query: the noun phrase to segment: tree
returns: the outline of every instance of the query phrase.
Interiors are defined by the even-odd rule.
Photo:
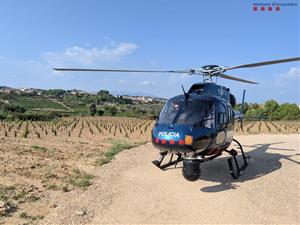
[[[246,117],[264,118],[266,115],[263,109],[262,108],[258,108],[256,109],[252,109],[248,110],[246,114],[245,113]]]
[[[95,102],[94,104],[93,102],[90,106],[90,113],[93,117],[95,115],[97,111],[96,106]]]
[[[97,111],[97,112],[99,116],[103,116],[104,114],[104,110],[100,109]]]
[[[26,110],[25,109],[23,106],[15,105],[4,103],[5,104],[0,104],[0,111],[8,112],[13,113],[25,113]]]
[[[274,117],[275,119],[286,120],[295,120],[300,119],[300,111],[299,107],[295,104],[292,104],[287,103],[280,105],[274,113]]]
[[[252,109],[257,109],[261,106],[259,104],[255,103],[252,104]]]
[[[244,102],[243,111],[242,113],[244,114],[248,113],[246,112],[251,109],[250,105],[246,102]],[[235,110],[240,111],[241,109],[241,104],[239,103],[240,104],[236,104],[236,106],[234,108]]]
[[[109,110],[111,115],[114,116],[116,115],[117,111],[118,111],[116,107],[112,106]]]
[[[63,97],[63,96],[66,92],[65,90],[61,89],[48,89],[50,90],[46,90],[45,93],[47,95],[53,96],[57,98],[59,98]]]
[[[264,107],[265,114],[270,118],[268,119],[274,119],[276,110],[279,108],[279,104],[274,100],[269,100],[265,102]]]
[[[116,98],[112,95],[108,92],[110,91],[105,90],[101,90],[97,92],[97,97],[96,95],[97,101],[102,102],[116,102]]]
[[[105,90],[99,90],[97,93],[97,95],[102,96],[109,95],[109,91]]]
[[[25,113],[26,111],[24,107],[18,105],[16,106],[15,107],[15,112],[21,113]]]

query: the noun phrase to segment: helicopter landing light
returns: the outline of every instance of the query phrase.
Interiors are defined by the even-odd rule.
[[[185,138],[185,144],[187,145],[191,145],[193,141],[193,137],[189,135],[186,135]]]

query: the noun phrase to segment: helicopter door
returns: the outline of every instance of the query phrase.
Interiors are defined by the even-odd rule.
[[[227,114],[225,106],[223,103],[219,103],[216,108],[217,122],[216,127],[217,131],[216,144],[219,145],[225,143],[227,134],[227,129],[226,131],[227,123]]]

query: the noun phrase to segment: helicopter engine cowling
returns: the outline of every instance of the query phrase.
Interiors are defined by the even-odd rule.
[[[199,179],[201,175],[200,160],[196,158],[186,158],[183,160],[183,164],[182,173],[185,179],[189,181],[195,181]]]

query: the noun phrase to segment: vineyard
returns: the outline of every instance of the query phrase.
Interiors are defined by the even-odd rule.
[[[35,138],[40,139],[55,137],[61,138],[65,137],[72,138],[86,138],[90,139],[102,137],[116,137],[123,138],[140,137],[147,138],[145,135],[154,121],[134,118],[101,117],[74,117],[72,118],[66,118],[48,122],[38,121],[19,121],[15,122],[5,121],[0,122],[1,136],[6,137],[24,138],[35,139]]]
[[[268,133],[272,134],[285,133],[287,134],[292,133],[300,133],[300,121],[245,121],[243,124],[243,129],[242,131],[238,122],[235,127],[235,132],[238,134],[255,134]]]
[[[141,145],[150,140],[152,126],[156,123],[152,120],[121,117],[68,117],[51,121],[0,121],[0,128],[0,201],[6,205],[0,208],[0,224],[2,220],[8,223],[21,223],[28,222],[33,223],[43,218],[55,205],[55,199],[59,194],[72,191],[83,191],[93,183],[93,179],[102,165],[108,162],[121,150]],[[235,132],[239,134],[280,133],[300,133],[300,122],[294,121],[260,121],[256,122],[244,121],[244,133],[236,123]],[[3,214],[3,207],[6,208],[6,215]]]
[[[123,138],[131,140],[131,138],[137,138],[145,141],[149,141],[150,133],[154,121],[135,118],[102,117],[101,117],[74,117],[70,118],[64,118],[48,122],[38,121],[0,121],[0,137],[15,138],[27,138],[31,140],[36,139],[45,139],[49,140],[49,138],[66,139],[74,139],[78,141],[83,140],[99,140],[105,138]],[[238,123],[235,124],[235,132],[246,134],[271,133],[300,133],[300,121],[245,121],[243,124],[243,131]]]
[[[41,219],[46,215],[54,204],[57,193],[63,193],[75,190],[82,191],[93,183],[94,174],[99,170],[101,165],[109,162],[118,151],[134,147],[149,141],[150,134],[153,124],[152,120],[132,118],[104,117],[71,117],[48,122],[36,121],[0,121],[0,128],[0,201],[6,205],[0,208],[0,224],[2,220],[8,223],[21,223],[28,222],[32,223]],[[6,214],[3,213],[6,206]]]

